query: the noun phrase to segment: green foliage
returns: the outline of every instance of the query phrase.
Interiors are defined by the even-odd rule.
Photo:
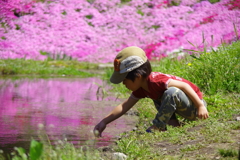
[[[26,152],[23,148],[19,147],[20,148],[15,148],[16,152],[17,150],[18,155],[16,155],[11,159],[16,160],[27,160],[27,157]]]
[[[232,149],[219,149],[219,154],[223,157],[237,157],[238,153],[236,150]]]
[[[154,157],[158,157],[160,160],[161,158],[161,153],[157,152],[154,153],[152,152],[151,151],[150,141],[145,141],[146,137],[149,138],[152,136],[141,134],[139,134],[135,132],[132,132],[130,136],[128,138],[124,138],[118,141],[117,142],[117,147],[115,150],[122,153],[126,154],[128,157],[128,159],[151,159]]]
[[[208,94],[214,94],[220,91],[227,92],[240,92],[240,71],[239,73],[240,67],[240,41],[238,41],[229,46],[225,46],[223,45],[219,47],[217,51],[213,50],[210,52],[206,52],[206,51],[198,56],[197,55],[193,55],[194,60],[192,61],[192,65],[188,67],[187,71],[188,73],[186,78],[191,81],[195,82],[200,88]]]
[[[92,19],[93,17],[93,15],[86,15],[85,17],[88,19]]]
[[[210,3],[215,3],[221,1],[219,0],[209,0]]]
[[[95,0],[87,0],[87,3],[88,1],[91,5],[94,1]]]
[[[132,1],[130,0],[121,0],[121,3],[126,3]]]
[[[37,141],[33,139],[31,142],[30,147],[30,157],[28,158],[26,151],[23,148],[19,147],[14,149],[17,151],[17,154],[12,157],[13,160],[27,160],[30,158],[32,160],[39,160],[42,154],[43,150],[43,145],[42,143]]]
[[[142,16],[144,16],[144,13],[139,9],[138,8],[137,13],[140,14]]]
[[[98,160],[100,159],[100,155],[98,151],[96,150],[90,149],[89,147],[85,147],[83,146],[79,148],[74,148],[73,144],[69,143],[66,141],[59,141],[59,143],[55,146],[50,146],[34,140],[31,141],[31,142],[29,155],[22,147],[15,148],[17,154],[12,154],[12,160],[47,160],[45,159],[52,160],[60,160],[58,159],[65,160],[77,160],[75,159],[82,160]]]
[[[46,56],[48,61],[59,60],[72,60],[72,57],[70,56],[65,55],[67,54],[60,54],[62,55],[58,54],[52,54],[48,52],[40,51],[40,54]]]
[[[180,4],[180,2],[172,1],[171,0],[171,5],[174,6],[179,6]]]
[[[43,150],[43,144],[35,140],[33,140],[31,141],[30,150],[30,159],[33,160],[37,160],[41,157]]]
[[[194,55],[187,56],[183,59],[178,61],[173,58],[166,58],[162,59],[159,63],[153,61],[153,70],[182,77],[194,83],[204,92],[211,95],[220,92],[240,92],[240,71],[239,73],[240,67],[240,41],[235,42],[228,46],[223,45],[216,50],[212,49],[212,51],[208,52],[206,50],[202,52],[196,50]]]
[[[67,13],[68,12],[64,11],[63,10],[62,15],[67,15]]]
[[[15,24],[16,28],[14,29],[19,30],[21,29],[19,25],[17,24]]]
[[[152,25],[152,29],[153,28],[156,30],[161,27],[158,25]]]
[[[153,71],[160,72],[167,74],[171,74],[177,76],[186,77],[187,70],[187,66],[186,64],[189,59],[189,57],[185,58],[187,59],[183,59],[180,61],[176,59],[178,58],[174,58],[169,57],[165,58],[164,58],[159,61],[151,62]]]
[[[98,160],[100,159],[100,155],[99,151],[89,147],[85,146],[83,146],[76,148],[73,144],[66,141],[59,141],[57,145],[55,146],[51,146],[47,145],[43,146],[45,147],[43,154],[43,155],[40,160],[44,160],[48,159],[53,160],[60,160],[58,159],[65,160]]]
[[[99,66],[97,64],[85,63],[83,62],[81,63],[77,61],[73,60],[61,60],[55,61],[51,60],[51,61],[47,60],[43,61],[28,60],[22,59],[8,59],[4,60],[0,60],[0,75],[38,75],[42,76],[61,75],[59,76],[66,75],[71,75],[83,77],[91,77],[96,75],[82,70],[95,69]]]
[[[152,100],[150,99],[144,99],[140,100],[140,101],[142,105],[140,106],[139,106],[138,110],[140,110],[145,113],[144,116],[145,118],[152,117],[153,117],[153,116],[157,110],[156,109]]]

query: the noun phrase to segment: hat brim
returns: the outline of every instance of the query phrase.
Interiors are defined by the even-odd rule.
[[[117,71],[114,71],[110,79],[110,82],[115,84],[119,84],[120,83],[124,80],[128,73],[129,72],[121,73]]]

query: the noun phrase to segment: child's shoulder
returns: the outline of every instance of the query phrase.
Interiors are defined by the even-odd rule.
[[[151,72],[151,74],[149,76],[152,78],[163,77],[167,77],[171,78],[172,76],[173,75],[166,74],[159,72]]]

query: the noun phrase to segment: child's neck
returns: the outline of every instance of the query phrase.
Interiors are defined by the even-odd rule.
[[[149,92],[148,83],[147,82],[147,78],[144,78],[142,81],[141,87],[146,91]]]

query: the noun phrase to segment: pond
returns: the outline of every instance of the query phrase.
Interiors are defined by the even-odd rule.
[[[112,93],[108,92],[110,88],[107,83],[97,78],[50,78],[46,79],[36,78],[31,79],[25,78],[15,80],[9,79],[0,79],[0,150],[9,153],[16,147],[28,148],[31,140],[33,138],[38,140],[42,138],[49,139],[53,145],[59,140],[67,139],[67,141],[72,143],[77,146],[85,144],[88,140],[94,140],[93,132],[92,131],[95,125],[117,105],[122,102]],[[117,120],[109,124],[103,134],[103,138],[98,139],[95,145],[100,146],[106,146],[113,142],[117,135],[123,132],[132,130],[136,123],[137,117],[125,115]]]

